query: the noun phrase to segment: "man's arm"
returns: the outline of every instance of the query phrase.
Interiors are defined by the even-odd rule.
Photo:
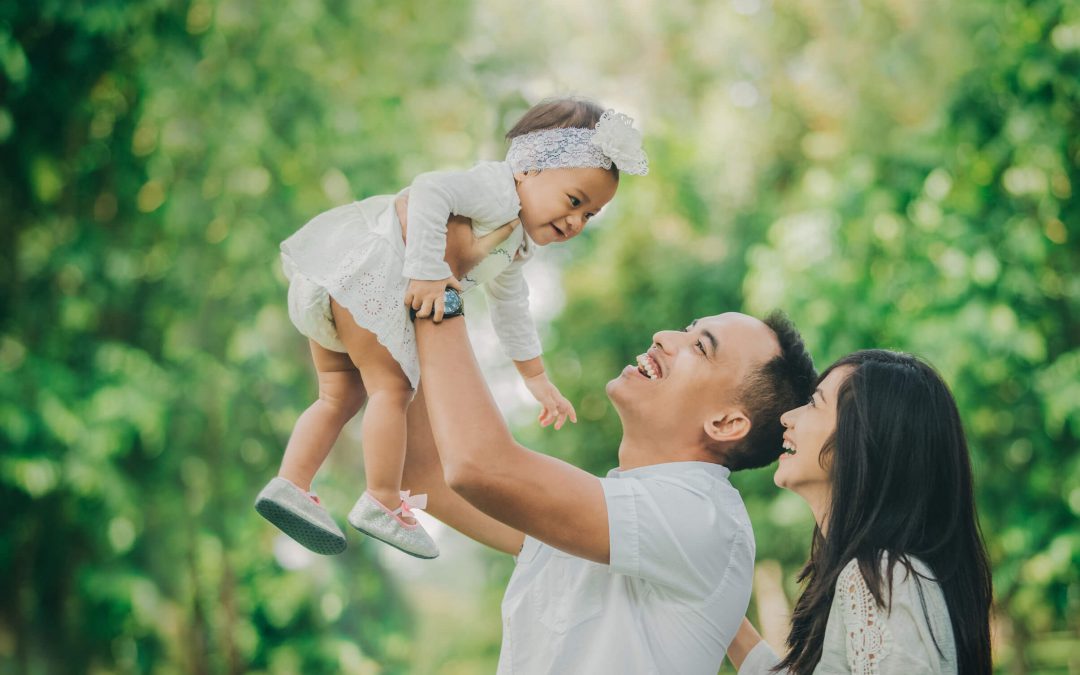
[[[449,486],[483,512],[516,529],[571,554],[605,564],[609,562],[610,546],[606,503],[600,479],[565,462],[526,449],[513,439],[482,377],[467,336],[464,319],[454,317],[437,324],[429,320],[416,320],[416,331],[423,384],[432,429]]]
[[[425,399],[425,387],[422,383],[416,396],[409,408],[407,418],[407,435],[408,441],[403,473],[402,485],[415,493],[426,493],[428,498],[426,512],[474,540],[510,555],[517,555],[522,547],[524,534],[482,512],[451,489],[445,481],[443,469],[431,430]]]

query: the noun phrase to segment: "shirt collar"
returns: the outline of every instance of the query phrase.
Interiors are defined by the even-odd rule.
[[[624,470],[613,468],[608,472],[607,477],[611,478],[660,476],[677,475],[699,470],[703,470],[715,478],[727,481],[731,470],[721,465],[709,462],[695,461],[679,461],[677,462],[666,462]]]

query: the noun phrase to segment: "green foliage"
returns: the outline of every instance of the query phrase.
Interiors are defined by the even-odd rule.
[[[417,667],[463,672],[494,669],[496,645],[464,622],[442,621],[437,654],[415,632],[433,630],[366,543],[331,561],[297,558],[251,510],[252,497],[274,470],[292,423],[314,393],[304,344],[286,318],[277,243],[313,214],[353,198],[396,190],[418,172],[500,156],[502,132],[528,101],[571,90],[629,110],[643,123],[653,171],[647,178],[627,177],[609,211],[563,252],[566,305],[547,333],[547,360],[554,378],[578,407],[581,423],[555,434],[525,426],[522,440],[600,474],[615,464],[619,425],[602,385],[650,343],[652,332],[720,311],[783,308],[798,322],[821,365],[857,347],[893,347],[927,356],[952,385],[970,434],[983,525],[993,561],[999,615],[997,661],[1006,672],[1075,672],[1080,612],[1080,452],[1080,211],[1080,9],[1050,0],[945,3],[706,2],[480,3],[152,0],[0,2],[0,213],[0,672],[409,672]],[[779,560],[789,580],[806,554],[811,518],[797,498],[777,490],[765,469],[736,477],[753,516],[760,557]],[[336,452],[318,489],[336,514],[346,510],[361,480],[357,452]],[[480,596],[493,616],[506,569],[500,560]],[[446,587],[429,614],[450,617],[461,600]]]
[[[623,363],[648,347],[651,329],[681,327],[697,316],[736,308],[760,314],[779,306],[796,319],[821,366],[856,348],[875,346],[912,351],[931,360],[951,384],[962,410],[975,460],[979,508],[995,571],[999,665],[1015,670],[1067,667],[1062,649],[1041,647],[1066,639],[1076,651],[1080,554],[1076,524],[1080,509],[1080,456],[1077,452],[1080,348],[1080,205],[1074,192],[1080,181],[1080,58],[1076,12],[1054,2],[1007,2],[990,9],[968,6],[863,7],[857,20],[815,3],[772,18],[786,40],[767,42],[774,58],[788,61],[792,74],[768,81],[772,116],[760,125],[766,145],[746,200],[717,199],[715,187],[668,184],[690,173],[681,125],[651,139],[655,182],[630,188],[651,218],[633,218],[594,233],[606,260],[589,253],[565,272],[571,300],[554,326],[560,347],[553,360],[582,364],[582,383],[571,395],[598,424],[575,429],[569,447],[551,448],[598,470],[613,460],[595,453],[619,428],[613,410],[591,393]],[[780,559],[792,576],[806,556],[811,521],[771,485],[771,469],[736,478],[754,516],[759,558]],[[689,190],[697,194],[668,198],[640,193]]]

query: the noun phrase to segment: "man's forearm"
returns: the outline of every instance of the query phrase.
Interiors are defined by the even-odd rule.
[[[422,383],[433,433],[448,485],[477,509],[517,530],[571,554],[606,565],[610,558],[607,507],[599,478],[556,458],[530,451],[515,442],[482,377],[467,336],[464,320],[455,316],[438,324],[424,318],[415,322]]]
[[[516,444],[484,381],[470,344],[463,318],[450,318],[438,324],[428,320],[418,320],[415,327],[424,388],[433,432],[448,480],[452,484],[483,467],[491,470]]]

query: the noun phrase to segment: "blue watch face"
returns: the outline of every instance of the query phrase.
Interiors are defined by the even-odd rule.
[[[444,296],[444,316],[449,315],[455,315],[461,313],[463,307],[463,303],[459,293],[452,289],[446,289]]]

